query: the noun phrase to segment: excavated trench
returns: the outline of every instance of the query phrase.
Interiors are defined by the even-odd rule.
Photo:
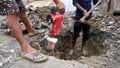
[[[77,59],[82,56],[80,52],[81,38],[81,37],[78,38],[74,49],[72,47],[71,49],[72,43],[72,35],[70,32],[69,35],[65,36],[64,36],[61,35],[57,36],[58,40],[57,44],[56,44],[54,52],[53,51],[49,52],[47,52],[45,48],[47,45],[47,41],[44,39],[43,41],[40,40],[41,39],[43,36],[41,38],[38,36],[35,37],[39,38],[35,40],[38,40],[39,40],[41,41],[41,42],[38,41],[40,46],[41,46],[42,52],[49,55],[55,56],[60,59],[64,59],[68,60]],[[110,37],[111,35],[111,34],[104,32],[98,31],[100,30],[95,29],[93,34],[91,31],[91,35],[87,43],[86,48],[85,50],[89,53],[85,56],[91,57],[89,56],[99,56],[106,53],[107,48],[110,48],[108,47],[103,44],[106,38]],[[30,43],[37,49],[39,48],[35,46],[34,42]]]
[[[114,16],[110,15],[108,16],[100,11],[99,9],[94,11],[93,12],[93,19],[97,20],[98,23],[99,21],[99,26],[96,27],[92,26],[91,25],[90,37],[88,41],[85,49],[86,53],[87,54],[83,56],[80,52],[81,46],[82,33],[81,32],[79,37],[80,38],[78,38],[74,48],[71,48],[72,44],[72,40],[73,28],[74,21],[71,16],[72,15],[74,15],[74,12],[69,12],[64,14],[64,19],[62,29],[58,36],[57,34],[58,41],[55,47],[54,51],[50,51],[46,50],[47,42],[46,38],[45,40],[44,37],[47,33],[48,34],[49,29],[48,28],[48,24],[46,20],[46,17],[50,12],[48,7],[44,7],[40,8],[37,8],[37,9],[33,11],[28,8],[26,12],[27,15],[29,19],[32,23],[34,28],[35,28],[41,31],[46,31],[42,33],[33,37],[28,37],[26,34],[25,37],[31,45],[32,47],[36,49],[41,50],[41,52],[45,54],[50,56],[54,56],[59,59],[62,60],[75,60],[81,63],[84,63],[88,65],[92,66],[95,68],[108,68],[113,67],[115,68],[115,63],[118,67],[119,66],[120,58],[119,60],[120,54],[120,20],[120,16]],[[92,22],[92,25],[96,25],[97,24]]]
[[[43,39],[41,38],[45,35],[43,34],[42,34],[38,36],[35,36],[37,37],[33,39],[40,40],[38,42],[41,47],[43,53],[50,55],[57,57],[56,58],[69,60],[76,59],[77,59],[82,56],[80,52],[81,39],[82,39],[81,37],[82,33],[80,33],[80,35],[78,39],[77,40],[76,44],[74,48],[71,48],[72,44],[72,36],[73,30],[72,32],[73,24],[74,22],[72,18],[70,18],[70,14],[67,14],[66,12],[65,17],[63,24],[63,27],[59,35],[57,36],[58,40],[57,45],[56,43],[55,49],[54,51],[48,52],[45,50],[45,46],[47,46],[47,41],[45,39],[42,41],[39,39]],[[111,34],[103,31],[101,31],[98,29],[94,27],[91,28],[90,37],[87,43],[86,47],[85,51],[86,49],[87,55],[85,55],[89,57],[92,56],[98,56],[103,54],[106,53],[106,49],[108,48],[110,47],[108,47],[103,44],[106,38],[110,37]],[[47,23],[46,24],[48,23],[45,21],[45,18],[49,13],[48,7],[42,7],[44,8],[39,8],[35,13],[33,12],[28,16],[33,17],[37,20],[41,20],[40,21],[45,23],[43,24]],[[37,49],[39,48],[37,46],[36,48],[34,42],[31,42],[31,45]],[[46,32],[48,31],[47,28],[43,27],[46,25],[43,25],[44,26],[40,28],[43,30],[46,30]]]

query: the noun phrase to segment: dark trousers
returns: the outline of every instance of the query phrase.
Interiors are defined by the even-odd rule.
[[[79,34],[81,31],[81,29],[83,33],[82,38],[83,38],[82,41],[85,42],[88,40],[90,33],[90,26],[89,25],[78,22],[75,22],[74,25],[74,29],[73,38],[74,42],[79,36]]]

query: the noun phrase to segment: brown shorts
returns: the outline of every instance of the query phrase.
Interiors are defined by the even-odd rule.
[[[25,12],[25,7],[22,1],[23,0],[0,0],[0,15],[7,15],[12,14],[16,14],[21,11]]]

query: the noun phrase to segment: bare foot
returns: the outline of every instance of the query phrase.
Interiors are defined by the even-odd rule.
[[[25,54],[32,53],[36,51],[35,49],[29,46],[30,47],[27,47],[22,49],[22,53]]]

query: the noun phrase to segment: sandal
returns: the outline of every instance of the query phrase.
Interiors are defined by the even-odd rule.
[[[40,30],[42,31],[37,31],[37,32],[33,34],[34,33],[29,33],[28,36],[31,37],[35,36],[36,35],[44,33],[45,31]]]
[[[38,51],[37,51],[33,52],[34,53],[23,55],[25,54],[21,53],[21,56],[33,62],[37,62],[35,63],[45,61],[49,58],[48,57],[42,54]]]

